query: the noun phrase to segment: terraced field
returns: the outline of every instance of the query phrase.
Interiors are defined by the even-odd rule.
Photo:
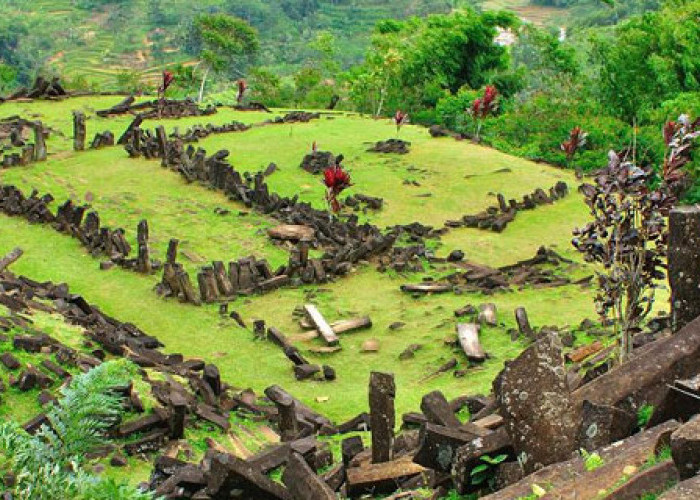
[[[422,394],[439,387],[449,398],[465,393],[488,392],[492,378],[525,344],[511,342],[507,329],[515,326],[512,310],[525,305],[534,325],[575,325],[593,313],[590,291],[574,284],[556,288],[527,287],[489,296],[478,293],[433,295],[416,298],[399,290],[401,284],[419,282],[425,277],[439,278],[459,269],[450,263],[426,263],[424,273],[377,272],[375,262],[359,263],[348,277],[323,285],[286,288],[267,295],[238,298],[229,305],[248,322],[258,317],[288,334],[311,361],[332,365],[339,375],[336,382],[295,381],[290,364],[276,345],[254,339],[252,332],[219,315],[217,305],[195,307],[160,298],[152,291],[160,276],[145,276],[116,268],[100,272],[98,260],[86,254],[77,241],[46,227],[1,215],[0,220],[0,255],[19,244],[27,253],[12,269],[39,280],[63,281],[110,314],[133,323],[166,343],[166,352],[179,352],[217,362],[224,379],[240,387],[260,390],[276,382],[329,417],[340,420],[366,409],[366,386],[370,370],[386,370],[397,374],[397,412],[416,409]],[[412,142],[411,152],[404,156],[367,153],[368,144],[396,135],[391,122],[338,113],[309,123],[256,127],[246,132],[212,135],[196,144],[211,153],[222,148],[229,149],[231,162],[238,171],[255,173],[274,161],[279,169],[267,179],[272,190],[284,195],[296,194],[318,208],[324,207],[322,182],[298,166],[314,140],[322,149],[344,154],[355,185],[349,190],[384,198],[384,209],[359,215],[379,227],[417,222],[439,227],[447,220],[478,212],[494,204],[497,191],[514,198],[565,180],[573,193],[557,203],[520,213],[502,234],[467,228],[451,229],[440,241],[427,240],[438,256],[446,256],[454,249],[464,250],[468,261],[494,266],[510,264],[533,256],[539,246],[546,245],[564,256],[579,259],[569,248],[570,229],[586,219],[586,209],[576,193],[576,182],[568,172],[514,158],[485,148],[447,138],[433,139],[423,127],[407,126],[401,132],[401,138]],[[188,270],[195,271],[204,261],[231,260],[252,254],[269,260],[274,267],[287,261],[287,249],[270,242],[264,230],[276,222],[197,184],[186,184],[178,174],[160,167],[160,162],[129,158],[121,146],[79,153],[70,152],[70,109],[87,111],[89,135],[109,128],[118,136],[130,117],[105,119],[94,116],[94,110],[116,103],[117,97],[74,98],[58,103],[13,103],[0,106],[0,116],[17,114],[39,118],[56,130],[48,142],[49,158],[46,162],[0,171],[1,183],[52,193],[59,203],[67,197],[98,210],[104,224],[126,228],[128,240],[135,244],[135,226],[142,217],[149,221],[153,255],[163,259],[168,239],[179,238],[188,257],[181,259]],[[492,357],[485,363],[468,369],[463,379],[449,373],[423,380],[438,367],[455,356],[461,369],[470,366],[459,350],[444,344],[445,337],[454,338],[454,309],[490,301],[499,307],[501,325],[482,329],[482,344]],[[373,328],[341,337],[342,351],[326,356],[309,351],[323,342],[305,335],[293,313],[296,306],[314,302],[330,321],[362,315],[371,316]],[[223,109],[205,120],[220,124],[234,119],[257,123],[265,116]],[[593,273],[584,264],[576,264],[563,271],[574,280]],[[410,343],[423,345],[412,360],[400,361],[397,357]],[[177,125],[181,131],[202,118],[162,121],[168,130]],[[377,353],[362,353],[362,343],[375,338],[381,347]],[[400,330],[388,328],[397,321],[405,324]],[[229,210],[225,216],[215,213],[217,207]]]

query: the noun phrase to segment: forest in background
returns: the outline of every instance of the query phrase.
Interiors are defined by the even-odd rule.
[[[69,88],[80,90],[118,90],[124,92],[154,92],[164,68],[174,73],[175,81],[169,95],[224,103],[236,101],[236,80],[246,79],[247,97],[273,107],[337,108],[391,117],[398,109],[408,113],[413,123],[434,124],[518,156],[587,171],[603,166],[608,150],[633,146],[641,161],[658,164],[665,151],[659,129],[682,114],[700,115],[700,2],[696,0],[569,0],[495,1],[402,0],[395,2],[368,0],[286,0],[279,2],[264,0],[209,0],[203,3],[132,0],[38,0],[9,0],[10,12],[0,23],[0,90],[7,92],[41,74],[60,75]],[[488,85],[497,89],[497,99],[482,117],[469,110]],[[561,146],[577,126],[585,137],[577,151],[567,153]],[[506,47],[492,42],[503,29],[517,34],[515,44]],[[700,188],[691,187],[687,200],[700,199]],[[542,13],[536,9],[546,9],[536,24],[527,20]]]

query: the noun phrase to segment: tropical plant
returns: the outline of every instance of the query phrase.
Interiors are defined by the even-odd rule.
[[[505,454],[502,454],[495,457],[491,457],[487,455],[480,457],[480,463],[470,471],[470,484],[473,486],[481,486],[487,483],[489,487],[493,487],[492,482],[494,478],[496,466],[505,461],[509,456]]]
[[[13,491],[20,499],[49,500],[60,498],[92,499],[101,498],[112,498],[134,500],[150,499],[151,495],[141,493],[128,486],[96,478],[83,469],[87,453],[106,442],[106,432],[120,420],[122,412],[122,397],[114,391],[115,387],[126,385],[136,372],[136,366],[125,360],[106,362],[84,374],[74,377],[69,385],[61,390],[62,396],[46,413],[48,424],[42,425],[35,435],[27,434],[17,423],[10,421],[0,423],[0,452],[9,460],[16,477],[16,484]]]
[[[402,125],[408,122],[409,117],[407,113],[403,113],[401,110],[397,110],[395,114],[393,119],[396,126],[397,132],[397,136],[400,132],[400,128],[401,130]]]
[[[675,124],[664,127],[667,149],[663,164],[658,172],[649,165],[636,163],[634,149],[618,153],[610,150],[608,166],[597,173],[594,184],[583,184],[581,189],[594,220],[582,228],[574,230],[573,245],[585,255],[586,260],[602,264],[604,270],[597,272],[599,290],[595,298],[598,313],[604,317],[612,315],[620,345],[620,360],[625,362],[632,348],[631,337],[638,329],[641,322],[651,311],[659,281],[665,277],[665,262],[668,232],[666,220],[668,213],[677,201],[685,184],[686,173],[683,167],[689,162],[694,140],[700,135],[700,121],[691,122],[687,116],[681,116]]]
[[[585,468],[589,473],[599,468],[604,465],[604,461],[602,457],[596,452],[589,452],[585,449],[581,449],[580,452],[582,458],[583,458]]]
[[[480,139],[480,134],[483,122],[483,120],[489,116],[494,115],[498,109],[498,91],[494,86],[490,85],[485,88],[483,95],[474,99],[471,106],[467,111],[472,117],[475,123],[475,131],[474,136],[477,141]]]
[[[572,129],[569,135],[569,139],[561,144],[561,149],[565,152],[567,160],[567,164],[569,168],[573,167],[573,162],[575,154],[584,147],[587,141],[588,134],[582,131],[581,127],[577,126]]]
[[[338,197],[341,193],[344,190],[352,185],[349,173],[345,171],[338,161],[334,166],[329,168],[324,171],[324,183],[327,189],[326,195],[326,199],[332,211],[336,213],[340,211],[341,205]]]

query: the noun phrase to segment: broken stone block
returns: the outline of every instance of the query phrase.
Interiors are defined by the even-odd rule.
[[[691,420],[677,429],[671,436],[671,446],[672,456],[678,470],[682,479],[687,479],[696,475],[700,470],[700,416],[696,416]]]
[[[511,437],[520,461],[527,472],[532,472],[550,463],[566,460],[574,449],[579,423],[571,403],[561,343],[555,334],[551,334],[539,340],[527,349],[516,359],[507,363],[505,369],[498,375],[493,384],[494,392],[504,418],[505,428]]]

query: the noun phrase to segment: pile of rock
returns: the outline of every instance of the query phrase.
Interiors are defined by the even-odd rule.
[[[186,130],[184,134],[180,134],[176,127],[170,137],[172,138],[179,139],[186,143],[197,142],[201,139],[205,138],[212,134],[216,134],[234,132],[241,132],[249,130],[251,127],[241,122],[234,121],[221,125],[214,125],[210,123],[204,126],[200,125],[196,125]]]
[[[21,87],[12,94],[4,98],[0,97],[0,102],[27,99],[58,99],[66,97],[68,94],[61,84],[59,78],[55,77],[50,80],[38,76],[35,80],[31,88]]]
[[[411,143],[409,142],[398,139],[389,139],[389,140],[377,142],[372,148],[368,149],[369,152],[385,153],[396,154],[406,154],[410,152],[410,147]]]
[[[314,175],[322,173],[323,171],[336,165],[337,162],[336,157],[333,153],[324,151],[313,151],[304,157],[299,167]]]
[[[345,198],[345,205],[350,207],[357,211],[361,211],[366,212],[367,209],[374,210],[381,210],[383,206],[384,200],[378,197],[374,197],[358,193],[356,193]]]
[[[24,166],[36,161],[44,161],[47,157],[47,152],[46,141],[50,135],[50,130],[43,126],[42,122],[27,120],[15,115],[0,120],[0,145],[5,152],[2,161],[2,168],[8,168],[18,166]],[[33,134],[34,143],[29,143],[28,140],[29,134]],[[12,150],[19,147],[19,153]]]
[[[136,114],[140,115],[144,118],[178,118],[196,116],[203,116],[215,114],[217,110],[216,106],[209,105],[203,109],[193,100],[189,98],[182,100],[175,100],[169,99],[146,101],[136,104],[134,96],[128,96],[119,103],[109,109],[99,110],[95,113],[99,116],[104,117],[116,116],[124,114]]]

